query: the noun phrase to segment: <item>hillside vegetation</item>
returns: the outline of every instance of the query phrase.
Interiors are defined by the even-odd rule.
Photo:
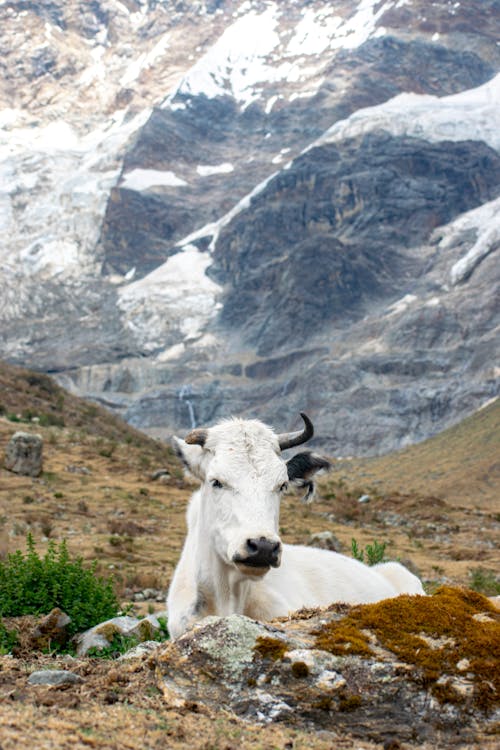
[[[468,507],[500,512],[499,494],[500,480],[500,399],[495,399],[471,416],[454,426],[423,442],[379,458],[337,462],[334,475],[367,485],[371,484],[384,491],[412,492],[434,494],[452,503],[462,504]]]
[[[123,605],[133,606],[136,613],[164,610],[164,595],[179,555],[185,532],[185,508],[193,485],[186,479],[169,446],[146,437],[96,405],[74,397],[56,385],[50,377],[1,364],[0,369],[0,556],[26,547],[27,532],[31,533],[41,554],[51,544],[66,540],[70,553],[82,556],[85,565],[96,559],[98,573],[114,576],[116,593]],[[498,546],[499,517],[491,508],[492,459],[499,407],[491,406],[453,430],[399,455],[372,462],[336,462],[332,475],[322,479],[315,503],[303,506],[299,494],[285,497],[281,517],[281,534],[287,542],[308,543],[313,532],[332,531],[343,551],[349,554],[353,537],[361,549],[375,540],[387,543],[386,556],[405,560],[423,576],[430,591],[442,582],[491,586],[499,563]],[[16,658],[1,655],[0,728],[4,750],[18,747],[28,731],[37,733],[38,747],[77,748],[193,747],[199,749],[292,747],[326,750],[332,742],[315,734],[278,724],[259,726],[243,722],[231,715],[195,704],[187,710],[174,707],[159,690],[147,661],[111,665],[100,659],[75,659],[69,666],[84,678],[82,688],[69,690],[28,686],[27,674],[38,668],[67,669],[69,663],[53,654],[34,653]],[[44,440],[44,468],[39,478],[22,477],[3,469],[3,453],[8,440],[18,429],[41,434]],[[478,454],[470,448],[475,504],[467,502],[467,493],[457,494],[467,475],[463,457],[468,445],[483,446],[483,473],[475,468]],[[374,750],[381,745],[341,733],[342,748]],[[451,500],[432,483],[432,455],[441,467],[442,488],[456,486]],[[137,603],[136,594],[149,588],[162,594]],[[160,479],[152,478],[158,469],[168,472]],[[369,494],[369,502],[358,502],[361,494]]]

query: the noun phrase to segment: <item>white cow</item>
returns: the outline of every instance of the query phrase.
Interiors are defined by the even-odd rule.
[[[395,562],[369,567],[356,560],[334,552],[303,546],[282,544],[278,532],[280,500],[290,481],[311,488],[311,478],[316,472],[329,466],[327,461],[310,453],[299,453],[287,462],[281,457],[281,451],[300,444],[313,437],[313,425],[303,413],[304,431],[277,436],[271,428],[258,421],[236,419],[223,422],[212,428],[194,430],[183,440],[174,437],[176,449],[191,473],[202,481],[201,488],[192,495],[187,514],[188,534],[167,596],[168,624],[172,637],[178,637],[198,620],[209,614],[224,616],[234,613],[243,614],[258,620],[268,620],[301,608],[327,605],[333,602],[368,603],[395,596],[400,593],[425,594],[420,581],[403,566]]]

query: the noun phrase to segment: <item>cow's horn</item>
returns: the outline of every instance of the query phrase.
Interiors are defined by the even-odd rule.
[[[207,431],[203,429],[194,429],[184,438],[185,442],[189,444],[194,445],[194,444],[199,445],[203,447],[206,441],[207,437]]]
[[[301,412],[300,415],[304,422],[305,428],[301,431],[281,434],[278,436],[280,449],[283,450],[303,444],[312,438],[314,434],[314,427],[307,415]]]

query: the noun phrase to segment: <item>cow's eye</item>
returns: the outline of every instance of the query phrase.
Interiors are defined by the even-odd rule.
[[[217,479],[212,479],[211,482],[212,487],[213,487],[217,489],[221,489],[223,488],[223,484]]]
[[[288,482],[284,482],[279,488],[279,492],[283,493],[284,492],[288,489]]]

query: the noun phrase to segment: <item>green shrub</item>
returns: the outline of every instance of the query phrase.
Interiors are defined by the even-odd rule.
[[[10,653],[15,645],[17,644],[17,637],[15,632],[7,630],[4,624],[0,618],[0,655],[4,655]]]
[[[71,617],[70,634],[84,630],[116,615],[120,608],[113,589],[112,579],[105,579],[96,575],[96,561],[88,568],[84,567],[82,558],[70,559],[65,540],[57,548],[54,542],[50,542],[45,557],[39,558],[32,535],[27,535],[27,553],[23,554],[20,550],[10,554],[5,561],[0,561],[0,616],[14,616],[49,613],[54,607],[59,607]]]
[[[365,562],[370,566],[372,566],[382,562],[385,560],[385,551],[388,544],[384,542],[380,543],[376,540],[371,544],[366,545],[365,550],[360,549],[356,540],[352,537],[351,544],[351,552],[353,557],[361,562]],[[366,555],[366,561],[365,558],[365,553]]]

